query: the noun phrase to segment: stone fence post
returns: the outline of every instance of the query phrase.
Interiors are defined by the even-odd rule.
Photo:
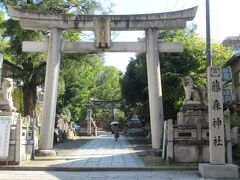
[[[22,119],[20,118],[17,119],[16,127],[16,131],[15,144],[15,163],[20,165],[21,164],[21,160],[22,144]]]
[[[167,151],[167,160],[172,161],[173,159],[173,121],[172,119],[168,119],[168,133],[167,137],[168,136]]]
[[[225,112],[224,110],[225,126],[225,135],[226,141],[227,157],[227,163],[232,163],[232,146],[231,137],[230,122],[230,112],[231,111],[227,110]]]

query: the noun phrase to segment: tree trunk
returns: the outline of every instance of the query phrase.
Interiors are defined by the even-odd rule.
[[[24,84],[23,89],[24,108],[24,116],[30,115],[32,117],[36,116],[35,115],[36,99],[37,99],[36,90],[36,84],[32,82],[27,83],[29,84]]]

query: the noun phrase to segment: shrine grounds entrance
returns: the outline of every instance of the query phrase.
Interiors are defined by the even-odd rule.
[[[28,42],[23,42],[23,51],[28,52],[48,52],[47,64],[45,82],[45,88],[43,106],[42,125],[40,135],[40,142],[39,147],[41,153],[49,154],[54,153],[53,148],[53,135],[56,110],[56,105],[58,81],[61,53],[67,53],[82,52],[86,53],[109,52],[146,52],[147,62],[147,67],[150,113],[150,119],[152,139],[152,150],[160,151],[162,143],[163,125],[164,120],[162,99],[161,76],[160,69],[159,52],[182,52],[183,48],[181,43],[165,42],[158,42],[157,34],[158,30],[170,30],[182,28],[186,27],[186,22],[192,20],[196,15],[197,7],[179,11],[164,13],[133,15],[78,15],[42,13],[23,10],[8,6],[11,17],[18,18],[23,29],[44,30],[49,30],[50,36],[49,41]],[[140,30],[145,31],[145,41],[137,42],[111,42],[111,31],[135,31]],[[95,42],[66,42],[62,41],[62,32],[67,30],[94,31],[95,35]]]

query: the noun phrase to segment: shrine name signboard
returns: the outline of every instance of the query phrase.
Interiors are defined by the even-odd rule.
[[[11,124],[11,116],[0,116],[0,158],[3,159],[7,158],[8,157],[9,147],[10,136]]]
[[[223,105],[222,84],[222,75],[221,68],[219,67],[212,66],[208,67],[208,107],[209,129],[209,136],[210,158],[210,164],[225,164],[225,143],[224,128],[223,109]]]

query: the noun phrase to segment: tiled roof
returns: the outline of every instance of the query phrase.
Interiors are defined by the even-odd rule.
[[[240,52],[238,53],[236,53],[230,57],[230,58],[224,65],[224,67],[227,67],[228,66],[233,62],[238,60],[239,62],[240,58]]]
[[[228,36],[227,39],[226,37],[222,43],[223,45],[230,46],[237,43],[238,44],[239,43],[240,45],[240,36]]]

